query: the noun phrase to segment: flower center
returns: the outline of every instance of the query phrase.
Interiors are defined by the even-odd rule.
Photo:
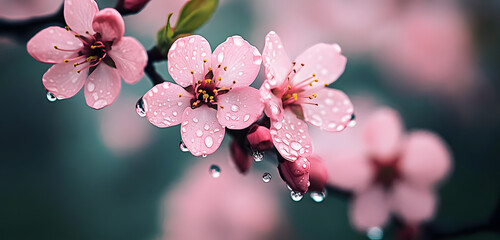
[[[92,35],[87,31],[85,34],[81,35],[74,32],[69,29],[69,27],[65,27],[67,31],[71,31],[74,35],[77,38],[83,43],[83,47],[78,49],[62,49],[55,45],[54,48],[57,50],[68,52],[74,52],[78,54],[78,56],[73,58],[64,60],[65,63],[73,62],[74,67],[77,68],[77,73],[80,73],[82,70],[95,67],[103,61],[113,67],[114,63],[107,53],[111,48],[112,42],[106,42],[102,40],[100,33],[96,33]],[[78,68],[76,67],[81,66]]]
[[[193,88],[194,96],[191,100],[191,106],[193,109],[199,107],[204,104],[212,108],[217,109],[217,97],[221,94],[227,93],[231,89],[227,89],[224,87],[219,87],[220,79],[216,80],[210,67],[208,73],[204,76],[204,80],[200,80],[194,81],[194,71],[190,71],[193,76],[193,85],[188,88]],[[181,97],[180,93],[178,97]]]
[[[372,161],[376,169],[376,173],[375,182],[376,182],[387,188],[391,187],[392,185],[396,180],[401,178],[401,173],[398,166],[399,164],[399,157],[395,157],[397,158],[393,160],[388,163],[381,163],[381,162],[374,159]]]
[[[317,97],[317,94],[313,91],[317,88],[312,88],[313,85],[318,84],[319,81],[314,73],[309,77],[302,79],[298,79],[296,76],[305,65],[302,63],[298,64],[294,61],[292,67],[287,77],[286,81],[287,85],[286,89],[281,90],[277,90],[273,89],[273,93],[276,95],[282,95],[283,108],[289,105],[295,105],[306,104],[319,105],[311,100]],[[306,89],[309,85],[310,89]]]

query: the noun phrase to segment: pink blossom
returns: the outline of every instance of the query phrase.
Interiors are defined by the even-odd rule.
[[[0,18],[13,19],[11,20],[26,19],[32,17],[41,16],[55,13],[59,8],[61,6],[62,0],[24,0],[20,1],[10,0],[0,0],[0,6],[2,6],[0,9]]]
[[[87,104],[92,108],[100,109],[114,102],[120,92],[121,86],[120,78],[131,85],[137,82],[143,77],[143,70],[147,62],[147,54],[142,45],[132,37],[123,37],[124,25],[122,17],[116,10],[109,8],[99,11],[96,3],[92,0],[65,0],[64,5],[64,16],[69,27],[65,28],[57,27],[50,27],[43,30],[33,37],[27,44],[28,51],[37,61],[55,64],[43,75],[43,83],[46,89],[51,92],[60,100],[74,96],[85,84],[85,96]]]
[[[262,97],[266,102],[265,113],[271,120],[271,134],[273,138],[274,145],[283,157],[290,161],[294,161],[300,157],[307,158],[311,153],[311,141],[308,134],[307,125],[300,119],[303,119],[313,125],[328,131],[342,131],[350,121],[353,111],[353,107],[348,97],[341,91],[325,87],[335,81],[344,71],[346,59],[341,53],[340,47],[336,44],[316,44],[299,55],[293,64],[289,59],[281,41],[276,33],[270,32],[266,37],[266,41],[263,53],[266,79],[260,89]]]
[[[165,198],[165,209],[164,232],[161,239],[176,240],[194,240],[198,239],[211,240],[227,239],[236,240],[269,239],[273,239],[273,232],[279,225],[283,214],[277,195],[278,181],[272,181],[264,184],[260,176],[253,174],[243,177],[226,164],[218,164],[221,168],[221,176],[213,179],[208,173],[209,163],[202,161],[191,167],[188,173],[173,188]],[[213,157],[209,156],[206,160],[211,162],[222,157],[218,156]]]
[[[143,98],[147,117],[150,122],[159,127],[168,127],[176,125],[182,122],[181,133],[183,141],[191,153],[196,156],[211,154],[217,150],[223,139],[226,127],[230,129],[243,129],[249,126],[261,116],[264,105],[258,90],[249,86],[255,79],[260,68],[261,56],[258,50],[239,36],[230,37],[223,43],[218,46],[212,54],[210,46],[206,39],[198,35],[181,38],[172,44],[168,54],[168,71],[178,85],[168,82],[155,86],[145,94]]]
[[[272,138],[270,131],[267,127],[262,126],[255,124],[249,129],[249,130],[247,134],[247,139],[251,149],[254,151],[264,152],[265,151],[272,149],[273,145]]]
[[[391,109],[383,108],[373,113],[363,126],[361,135],[357,142],[350,142],[351,146],[345,148],[343,152],[333,156],[329,155],[323,156],[327,163],[330,176],[329,182],[337,187],[354,192],[350,214],[352,223],[360,230],[366,230],[372,227],[383,226],[387,221],[392,211],[408,224],[417,224],[431,218],[435,212],[436,198],[434,191],[436,184],[446,176],[451,167],[450,153],[443,140],[436,135],[427,131],[419,130],[406,134],[402,134],[403,127],[398,113]],[[334,143],[326,138],[320,141],[329,141]]]

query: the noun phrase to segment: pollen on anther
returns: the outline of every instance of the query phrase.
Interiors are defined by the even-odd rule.
[[[65,59],[64,62],[67,63],[70,61],[67,59]]]
[[[304,66],[306,64],[301,63],[301,66]]]
[[[287,88],[290,89],[291,89],[291,85],[288,85]]]
[[[325,83],[324,86],[327,87],[328,85],[329,84]]]
[[[192,70],[189,71],[191,72],[189,73],[194,74],[194,71]]]
[[[182,95],[180,92],[178,95],[179,98],[183,96]]]
[[[82,70],[79,70],[75,71],[79,74],[81,71]]]
[[[210,67],[208,67],[208,71],[212,71],[212,68]]]
[[[314,73],[313,72],[312,77],[316,77],[316,74]]]
[[[236,81],[234,79],[233,84],[236,84]]]
[[[65,28],[68,32],[70,30],[69,26],[65,26]]]
[[[206,63],[207,61],[207,59],[203,59],[203,62]]]
[[[221,77],[219,75],[218,80],[219,81],[221,81]]]
[[[224,106],[220,105],[218,105],[222,108],[220,109],[224,109]]]
[[[59,48],[55,45],[54,44],[54,49],[58,49]]]
[[[295,100],[298,100],[298,97],[297,93],[293,93],[292,96]]]
[[[227,72],[227,66],[226,66],[223,68],[225,72],[226,70]]]
[[[217,67],[218,68],[222,67],[221,66],[220,63]]]

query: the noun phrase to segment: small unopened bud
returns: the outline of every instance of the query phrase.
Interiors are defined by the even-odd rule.
[[[239,172],[244,174],[247,173],[251,166],[252,162],[252,158],[247,153],[237,142],[233,141],[230,144],[230,152],[231,158],[235,164]]]
[[[268,128],[255,124],[250,128],[250,129],[247,135],[247,139],[250,145],[250,148],[254,151],[264,152],[272,148],[273,144],[272,137]]]
[[[115,8],[117,10],[122,14],[132,14],[137,13],[143,9],[143,7],[151,0],[119,0]]]
[[[321,158],[322,157],[320,157],[316,155],[311,155],[313,156],[308,157],[308,159],[310,163],[310,169],[309,178],[310,182],[309,191],[314,192],[323,192],[328,180],[328,173],[326,168]]]
[[[288,161],[283,159],[279,155],[280,164],[279,162],[278,168],[281,178],[288,184],[291,189],[297,192],[303,193],[307,192],[309,183],[310,163],[307,159],[303,158],[299,158],[293,162]]]

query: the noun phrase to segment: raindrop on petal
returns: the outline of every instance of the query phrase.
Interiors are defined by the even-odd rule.
[[[367,232],[367,237],[371,240],[379,240],[383,238],[383,230],[379,227],[371,227]]]
[[[261,152],[256,151],[252,152],[252,158],[253,158],[255,162],[261,162],[263,160],[263,156],[264,157],[262,152]]]
[[[270,182],[272,177],[270,173],[266,172],[265,172],[262,177],[262,180],[266,183]]]
[[[221,171],[220,167],[216,165],[211,165],[209,171],[210,175],[214,178],[216,178],[220,177]]]
[[[136,110],[137,114],[141,117],[145,117],[146,115],[146,111],[144,107],[144,103],[142,98],[141,98],[137,101],[136,106]]]
[[[47,96],[46,94],[47,99],[51,102],[53,102],[57,100],[57,96],[56,98],[55,95],[51,92],[47,91]]]
[[[184,152],[188,152],[189,151],[187,147],[184,143],[185,142],[181,141],[180,142],[179,146],[181,151]]]
[[[293,191],[291,191],[291,197],[293,201],[297,202],[301,200],[302,200],[303,196],[303,194],[299,192]]]
[[[352,127],[356,126],[357,123],[355,119],[355,114],[352,114],[351,117],[349,124],[348,122],[348,127]]]

